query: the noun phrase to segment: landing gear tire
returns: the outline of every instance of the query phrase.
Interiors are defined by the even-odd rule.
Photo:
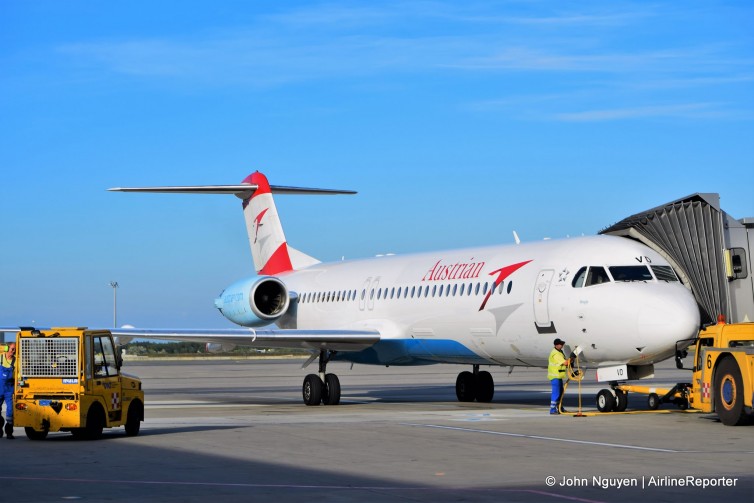
[[[659,395],[655,393],[651,393],[648,395],[647,402],[648,408],[651,410],[656,410],[660,407],[661,401]]]
[[[617,403],[615,397],[611,391],[606,389],[602,389],[604,390],[599,391],[596,397],[596,401],[597,409],[601,412],[609,412],[613,411],[616,407]]]
[[[744,410],[744,388],[740,370],[735,360],[727,356],[719,365],[715,373],[714,383],[715,409],[720,420],[724,425],[731,426],[743,425],[747,420],[747,416]]]
[[[476,399],[478,402],[487,403],[491,402],[494,394],[494,381],[490,373],[486,371],[482,371],[478,373],[476,381]]]
[[[457,397],[460,402],[471,402],[475,400],[476,396],[476,381],[473,374],[468,371],[463,371],[458,375],[456,383],[456,393]]]
[[[302,392],[304,403],[308,406],[318,406],[322,402],[323,392],[323,383],[318,374],[310,374],[305,377],[303,384]]]
[[[616,402],[615,406],[614,411],[619,412],[623,412],[627,409],[628,399],[628,394],[621,390],[615,390],[615,398]]]
[[[325,405],[337,405],[340,403],[341,393],[341,389],[339,379],[336,374],[326,374],[322,396],[322,403]]]

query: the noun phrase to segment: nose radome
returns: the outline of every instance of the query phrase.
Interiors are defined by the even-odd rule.
[[[700,318],[698,307],[691,292],[679,292],[679,295],[657,297],[653,302],[645,304],[640,311],[637,326],[639,333],[643,340],[649,343],[663,343],[673,344],[678,340],[694,338],[699,330]]]

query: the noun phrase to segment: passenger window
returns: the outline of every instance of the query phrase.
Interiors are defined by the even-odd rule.
[[[611,282],[610,281],[609,277],[603,267],[590,266],[588,272],[585,286],[587,287]]]
[[[581,267],[576,274],[572,282],[572,286],[575,288],[580,288],[584,286],[584,282],[586,275],[587,267]]]

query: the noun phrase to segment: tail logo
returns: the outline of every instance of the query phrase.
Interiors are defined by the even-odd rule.
[[[479,309],[481,312],[485,307],[494,290],[507,278],[516,271],[533,260],[528,260],[526,261],[506,266],[502,268],[489,273],[490,276],[498,275],[494,282],[492,287],[488,292]]]
[[[265,224],[260,223],[262,219],[268,210],[270,208],[266,208],[258,214],[254,219],[255,229],[254,243],[258,242],[257,241],[258,236],[259,228]]]

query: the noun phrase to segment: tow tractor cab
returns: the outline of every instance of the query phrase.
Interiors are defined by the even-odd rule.
[[[17,351],[14,425],[24,427],[28,439],[39,440],[46,438],[48,432],[69,431],[76,437],[95,439],[102,437],[103,428],[125,426],[125,434],[132,437],[138,434],[144,415],[144,396],[139,378],[121,373],[120,369],[122,362],[110,332],[106,330],[88,330],[84,328],[53,328],[42,331],[31,328],[22,328],[17,334]]]

